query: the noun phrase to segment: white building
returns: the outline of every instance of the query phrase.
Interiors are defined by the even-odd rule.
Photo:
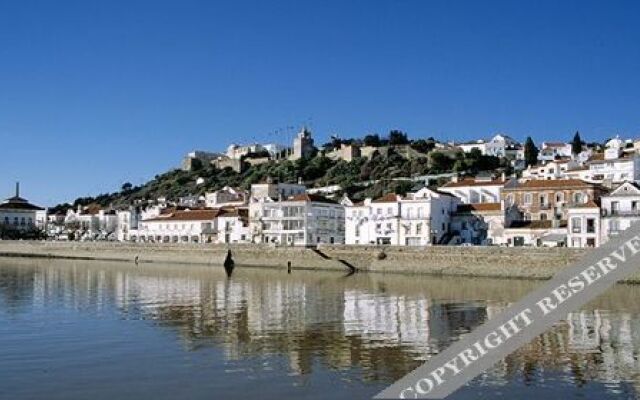
[[[252,199],[249,207],[250,217],[250,229],[253,243],[273,243],[278,245],[313,246],[323,243],[344,243],[344,207],[339,203],[320,196],[303,193],[283,198],[279,190],[271,193],[277,196],[258,196]],[[252,195],[268,189],[263,188],[255,189],[253,184],[252,189]]]
[[[16,189],[15,196],[7,199],[4,202],[0,203],[0,225],[2,225],[4,230],[11,230],[24,233],[25,232],[36,229],[37,214],[44,209],[30,203],[25,199],[20,196],[19,187],[19,183],[16,183]]]
[[[470,243],[476,245],[500,245],[507,244],[504,233],[506,227],[510,226],[512,222],[521,219],[521,214],[516,207],[504,207],[502,203],[478,203],[476,204],[460,204],[452,218],[451,225],[451,230],[460,240],[455,244],[466,243]]]
[[[512,138],[506,135],[498,134],[488,141],[480,140],[473,142],[462,143],[457,145],[460,148],[466,153],[470,152],[474,149],[479,150],[484,155],[499,157],[505,157],[514,159],[518,158],[519,151],[521,148],[521,144]]]
[[[136,232],[138,228],[139,221],[141,220],[141,215],[138,209],[132,207],[125,210],[119,210],[116,212],[117,220],[117,225],[116,236],[118,241],[129,241],[131,232]]]
[[[640,220],[640,186],[632,182],[625,182],[619,186],[609,194],[601,197],[601,226],[600,239],[601,243],[605,243],[611,237],[617,235],[628,228],[632,223]]]
[[[567,179],[569,176],[570,171],[574,171],[580,169],[580,164],[576,161],[566,158],[544,162],[542,165],[530,165],[527,169],[522,171],[522,178],[525,180],[544,180]],[[575,178],[579,179],[581,175],[580,175]]]
[[[216,243],[223,243],[227,244],[234,243],[251,243],[251,235],[248,217],[248,208],[232,208],[230,209],[224,208],[219,210],[215,220],[215,224],[217,235]]]
[[[572,157],[572,146],[570,143],[558,142],[543,142],[540,150],[538,154],[538,160],[544,162],[556,160],[558,158]]]
[[[68,209],[64,224],[69,233],[74,233],[76,240],[115,240],[117,235],[118,217],[114,210],[106,210],[102,209],[97,205],[93,204],[88,206],[83,207],[79,205],[76,210]]]
[[[567,229],[567,246],[575,248],[588,247],[598,247],[600,243],[601,222],[599,205],[593,201],[582,204],[575,204],[568,208],[567,213],[568,226]]]
[[[205,193],[205,204],[207,208],[237,207],[248,205],[249,198],[249,194],[247,191],[237,188],[233,188],[227,186],[219,190],[212,192]]]
[[[437,190],[448,193],[457,197],[465,204],[488,203],[500,203],[502,190],[507,181],[504,175],[500,178],[495,180],[492,176],[460,179],[457,176]]]
[[[363,202],[355,204],[345,198],[345,234],[346,244],[360,244],[424,246],[435,244],[439,244],[448,238],[451,216],[461,201],[451,194],[425,188],[404,197],[394,194],[388,194],[378,199],[367,199]]]
[[[605,152],[592,154],[587,161],[583,163],[583,167],[568,171],[568,177],[580,179],[593,183],[598,183],[610,188],[614,187],[627,181],[640,181],[640,156],[634,151],[628,151],[633,149],[628,147],[627,143],[616,137],[606,143]]]
[[[293,196],[306,193],[306,186],[300,183],[296,184],[274,182],[272,178],[267,178],[265,182],[251,185],[250,193],[252,201],[266,198],[270,198],[274,200],[281,198],[285,199],[291,196]]]
[[[217,237],[215,225],[215,219],[218,214],[218,210],[182,210],[173,212],[166,214],[161,214],[155,217],[140,221],[138,230],[130,232],[130,241],[161,243],[211,243],[215,241]]]

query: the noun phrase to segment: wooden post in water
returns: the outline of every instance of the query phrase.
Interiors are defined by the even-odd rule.
[[[288,261],[287,264],[287,268],[288,274],[291,274],[292,270],[291,263],[291,261]]]

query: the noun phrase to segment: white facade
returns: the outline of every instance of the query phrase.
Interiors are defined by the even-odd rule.
[[[601,243],[605,243],[611,237],[617,235],[628,228],[632,223],[640,220],[640,188],[636,183],[626,182],[621,185],[608,195],[601,197],[601,213],[602,217],[600,239]]]
[[[345,212],[345,234],[346,244],[360,244],[424,246],[440,243],[449,232],[449,224],[451,220],[451,216],[460,200],[449,194],[424,188],[414,193],[410,193],[404,198],[394,194],[390,194],[377,199],[366,199],[363,203],[354,204],[347,200]]]
[[[452,180],[438,189],[439,191],[448,193],[460,199],[464,204],[489,203],[499,203],[501,200],[501,194],[506,182],[505,176],[499,179],[494,179],[490,177],[484,178],[469,178],[460,180],[456,176]]]
[[[206,207],[210,208],[233,207],[243,206],[248,204],[249,195],[246,191],[236,188],[228,187],[228,186],[213,192],[209,192],[205,194],[205,203]]]
[[[84,208],[79,205],[77,210],[69,209],[65,218],[65,226],[68,232],[75,234],[76,240],[104,240],[108,239],[113,240],[117,239],[118,216],[115,211],[108,211],[91,206]]]
[[[221,210],[216,218],[215,223],[217,234],[217,243],[223,243],[227,244],[236,243],[251,243],[251,234],[248,219],[248,210],[246,209],[237,209],[229,211]]]
[[[27,200],[20,197],[19,184],[16,184],[16,189],[15,196],[9,198],[0,204],[0,225],[4,225],[6,229],[10,229],[22,232],[30,231],[38,227],[37,223],[42,220],[42,214],[43,208],[30,204]],[[46,226],[46,218],[42,223]]]
[[[117,226],[116,235],[118,241],[126,241],[130,240],[130,235],[132,231],[136,231],[138,228],[138,224],[140,220],[140,213],[134,208],[126,210],[120,210],[116,212],[117,218]]]
[[[568,222],[567,231],[567,246],[575,248],[596,247],[600,246],[600,209],[597,204],[592,201],[585,204],[568,208],[567,217]]]
[[[268,182],[251,185],[251,198],[255,200],[270,198],[275,200],[280,198],[285,199],[291,196],[293,196],[306,193],[306,186],[301,184],[281,183],[274,183],[271,179],[267,179]]]
[[[518,156],[518,151],[522,145],[507,135],[498,134],[488,141],[480,140],[473,142],[458,144],[457,146],[462,149],[466,153],[470,152],[474,149],[477,149],[484,155],[499,157],[507,157],[516,159]]]
[[[569,143],[547,142],[543,142],[540,150],[538,156],[538,160],[543,162],[548,161],[552,161],[558,158],[571,157],[572,155],[572,145]]]
[[[574,170],[580,167],[579,163],[572,160],[565,159],[563,160],[559,160],[549,161],[541,165],[530,166],[522,172],[522,178],[527,180],[531,179],[538,180],[545,180],[564,179],[568,178],[568,171]]]
[[[217,210],[186,210],[182,211],[176,211],[171,213],[140,221],[138,225],[138,229],[130,231],[130,240],[140,242],[165,243],[199,243],[212,242],[216,240],[215,219],[217,214]]]
[[[296,246],[314,246],[320,244],[344,243],[344,209],[342,205],[316,195],[300,194],[282,200],[275,200],[270,197],[261,197],[251,202],[249,207],[250,229],[253,243],[272,243],[277,245]]]

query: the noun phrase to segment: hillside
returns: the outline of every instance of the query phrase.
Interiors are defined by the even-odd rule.
[[[406,193],[413,186],[412,182],[392,180],[399,177],[409,177],[450,172],[475,173],[482,170],[509,169],[508,161],[493,157],[480,155],[479,152],[461,153],[450,155],[433,150],[419,151],[412,151],[411,156],[407,155],[406,146],[386,146],[373,154],[370,159],[359,158],[350,162],[332,160],[319,153],[314,158],[291,161],[271,162],[250,167],[242,173],[237,173],[229,168],[221,170],[210,165],[206,165],[191,171],[175,169],[159,175],[145,184],[136,187],[124,182],[120,191],[98,195],[94,197],[81,197],[70,203],[60,204],[53,208],[52,212],[61,211],[79,205],[97,204],[103,207],[118,207],[132,204],[138,200],[154,200],[161,196],[171,200],[176,200],[180,197],[191,195],[199,195],[228,186],[241,187],[247,189],[253,184],[271,177],[282,182],[296,182],[300,179],[309,187],[318,187],[330,185],[341,185],[346,193],[357,200],[367,197],[376,197],[388,192]],[[367,186],[358,183],[367,181],[379,181]],[[203,182],[198,184],[199,177]]]

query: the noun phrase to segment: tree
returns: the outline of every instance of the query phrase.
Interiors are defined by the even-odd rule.
[[[576,155],[582,152],[582,145],[583,143],[580,136],[579,131],[576,131],[576,132],[573,139],[571,143],[572,153],[572,154]]]
[[[363,142],[365,146],[379,147],[381,144],[380,138],[378,134],[369,134],[364,137]]]
[[[435,145],[434,141],[430,141],[422,139],[420,139],[411,143],[411,148],[412,148],[417,151],[423,153],[428,153],[435,148]]]
[[[429,154],[429,159],[432,171],[435,172],[443,172],[450,171],[453,165],[454,161],[443,153],[434,151]]]
[[[121,190],[122,188],[122,192],[126,192],[130,191],[133,187],[133,186],[130,182],[126,182],[122,185]]]
[[[389,134],[389,144],[392,145],[404,145],[409,143],[409,141],[407,135],[401,131],[397,130],[392,130]]]
[[[534,165],[537,163],[538,149],[530,136],[528,136],[525,142],[524,150],[525,166]]]

